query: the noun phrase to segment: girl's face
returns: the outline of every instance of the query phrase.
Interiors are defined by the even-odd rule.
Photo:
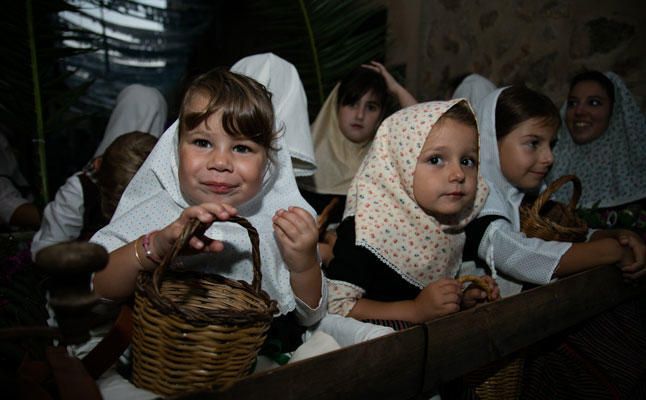
[[[566,112],[566,123],[569,131],[574,142],[578,144],[584,144],[589,143],[597,139],[605,132],[609,125],[612,108],[612,104],[608,95],[602,86],[598,83],[594,81],[581,81],[574,86],[568,96]]]
[[[372,91],[367,91],[355,104],[343,105],[339,107],[338,114],[339,127],[344,136],[349,140],[355,143],[362,143],[372,139],[380,122],[380,118],[382,113],[382,106],[375,95]]]
[[[182,193],[189,204],[195,205],[208,202],[221,203],[238,206],[249,200],[260,191],[267,160],[267,150],[259,144],[245,138],[234,138],[224,131],[221,122],[221,114],[217,111],[194,129],[182,133],[179,142],[179,180]],[[205,109],[208,104],[208,98],[202,94],[196,93],[188,104],[188,112],[199,112]]]
[[[556,134],[556,129],[545,124],[542,119],[532,118],[519,124],[508,134],[498,141],[498,146],[501,169],[504,176],[510,183],[523,191],[531,191],[539,188],[553,163],[552,147]]]
[[[478,162],[477,134],[474,128],[453,119],[447,118],[441,120],[433,127],[424,144],[418,157],[413,179],[413,191],[416,202],[426,213],[435,217],[441,222],[448,222],[465,208],[473,204],[476,195]]]

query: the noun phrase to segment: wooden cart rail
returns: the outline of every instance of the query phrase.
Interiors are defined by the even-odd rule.
[[[562,331],[632,298],[646,295],[646,279],[634,284],[625,283],[616,267],[600,267],[506,299],[452,315],[401,332],[244,378],[224,393],[195,393],[177,397],[181,399],[263,399],[358,399],[362,398],[403,399],[428,398],[428,393],[440,384],[451,380]]]

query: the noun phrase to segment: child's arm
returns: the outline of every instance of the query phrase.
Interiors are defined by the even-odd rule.
[[[94,275],[94,289],[99,296],[107,298],[124,298],[130,296],[134,291],[138,273],[142,270],[153,270],[158,264],[147,256],[143,244],[143,236],[111,252],[107,267]],[[195,217],[202,222],[208,224],[214,221],[216,217],[220,220],[226,220],[237,214],[236,209],[226,204],[205,203],[201,205],[188,208],[184,210],[178,219],[161,230],[154,233],[150,236],[150,249],[157,259],[162,259],[171,249],[186,225]],[[189,241],[189,246],[200,252],[220,252],[223,248],[222,242],[216,241],[205,242],[194,236]]]
[[[436,318],[456,312],[460,310],[461,294],[461,285],[454,279],[443,278],[427,285],[414,300],[407,300],[388,302],[378,301],[362,298],[358,300],[348,315],[350,317],[361,320],[366,319],[401,320],[417,323],[427,322]]]
[[[279,210],[273,218],[274,230],[282,256],[290,271],[290,280],[294,294],[312,308],[318,308],[321,298],[322,274],[317,252],[318,229],[314,217],[304,210],[298,207],[289,207],[289,210]]]
[[[400,107],[404,108],[412,105],[417,104],[417,100],[390,74],[384,65],[376,61],[371,61],[370,64],[364,64],[361,66],[373,70],[381,75],[384,79],[386,83],[388,91],[397,98]]]
[[[574,244],[570,250],[563,255],[554,276],[562,276],[581,271],[593,266],[615,264],[620,267],[626,278],[636,279],[646,274],[644,267],[646,256],[646,247],[640,237],[634,232],[627,230],[598,230],[593,233],[588,242]]]

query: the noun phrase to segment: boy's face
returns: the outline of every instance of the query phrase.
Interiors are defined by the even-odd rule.
[[[531,191],[539,188],[553,163],[552,145],[556,135],[556,129],[545,124],[541,119],[532,118],[521,123],[498,142],[499,157],[502,173],[508,181],[522,191]]]
[[[338,121],[340,130],[347,139],[355,143],[363,143],[373,138],[378,126],[382,112],[382,106],[375,95],[372,91],[367,91],[356,103],[340,106],[338,112]]]
[[[221,123],[221,114],[216,112],[195,128],[182,133],[179,142],[179,180],[182,193],[189,204],[196,205],[208,202],[221,203],[238,206],[249,200],[260,191],[267,160],[267,151],[263,146],[246,138],[234,138],[225,132]],[[203,111],[208,104],[208,98],[197,92],[188,104],[188,113]]]
[[[425,142],[418,157],[413,179],[413,191],[416,202],[428,214],[433,216],[442,223],[448,223],[464,209],[472,204],[475,198],[477,183],[478,159],[477,136],[475,129],[461,122],[448,118],[439,121],[432,129]]]

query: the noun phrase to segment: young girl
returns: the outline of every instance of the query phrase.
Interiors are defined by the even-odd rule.
[[[462,229],[476,214],[483,204],[487,194],[487,187],[478,173],[478,137],[475,118],[465,100],[423,103],[399,111],[384,122],[349,191],[345,218],[337,230],[338,238],[334,248],[334,257],[325,272],[330,286],[329,311],[360,319],[393,320],[421,323],[459,310],[461,303],[469,307],[485,297],[486,293],[479,289],[469,290],[467,295],[462,296],[461,286],[455,278],[460,270],[462,249],[465,237]],[[493,279],[486,277],[492,288],[492,299],[498,298]]]
[[[316,172],[313,176],[299,179],[299,186],[306,200],[320,213],[334,196],[338,196],[342,199],[339,203],[344,204],[346,195],[351,182],[368,150],[379,125],[385,114],[388,92],[392,93],[398,100],[402,108],[417,103],[407,90],[396,81],[380,63],[372,62],[371,64],[359,66],[348,74],[332,91],[325,102],[311,128],[314,142],[315,156],[319,164]],[[343,212],[342,206],[331,217],[331,222],[339,222]]]
[[[561,116],[564,123],[558,133],[558,140],[554,149],[555,163],[546,180],[552,181],[566,174],[574,174],[582,181],[583,191],[579,202],[580,212],[591,228],[627,228],[636,231],[646,240],[646,179],[643,174],[646,169],[646,119],[630,91],[620,77],[611,72],[587,71],[575,76],[571,82],[567,100],[561,109]],[[567,203],[570,193],[564,189],[554,194],[557,200]]]
[[[111,223],[91,239],[111,251],[108,266],[94,276],[95,291],[103,297],[120,298],[132,295],[138,271],[154,269],[171,248],[190,219],[195,218],[207,224],[239,214],[249,220],[259,232],[262,263],[262,287],[277,302],[281,315],[293,311],[301,324],[307,326],[317,322],[326,311],[320,301],[326,294],[316,250],[317,230],[312,211],[298,193],[287,152],[283,150],[282,136],[276,139],[273,110],[269,94],[263,86],[248,78],[231,72],[216,69],[196,78],[185,94],[178,121],[166,131],[145,163],[127,188]],[[215,223],[206,232],[204,237],[193,236],[188,243],[194,256],[183,256],[181,261],[188,268],[210,271],[233,279],[252,280],[251,247],[245,230],[234,224]]]
[[[495,91],[484,99],[478,112],[481,137],[480,157],[482,161],[482,174],[489,182],[490,194],[476,221],[468,227],[469,248],[473,249],[473,253],[469,258],[476,258],[497,274],[496,278],[503,297],[520,292],[524,283],[543,285],[549,283],[553,278],[565,276],[597,266],[613,264],[619,266],[627,278],[636,278],[644,274],[644,259],[646,255],[646,246],[635,233],[623,230],[593,232],[586,243],[550,242],[535,238],[527,238],[520,230],[519,206],[526,193],[535,193],[542,189],[544,179],[554,160],[551,150],[560,121],[559,113],[549,98],[525,87],[513,86]]]
[[[543,179],[553,163],[551,148],[560,121],[558,110],[547,97],[524,87],[513,86],[496,90],[484,100],[478,113],[482,136],[481,145],[482,172],[489,183],[490,193],[477,221],[468,227],[468,240],[477,242],[473,247],[482,262],[495,273],[503,296],[513,295],[521,290],[524,283],[547,284],[554,278],[564,276],[600,265],[618,265],[626,278],[636,278],[644,274],[645,245],[635,233],[627,231],[597,231],[591,234],[587,242],[571,244],[526,237],[520,230],[519,206],[526,193],[539,191],[543,186]],[[622,398],[632,392],[643,379],[644,370],[642,361],[646,356],[646,341],[638,311],[634,304],[623,304],[575,327],[566,333],[532,348],[524,367],[524,398],[580,398],[583,392],[586,398],[610,398],[612,393]]]

